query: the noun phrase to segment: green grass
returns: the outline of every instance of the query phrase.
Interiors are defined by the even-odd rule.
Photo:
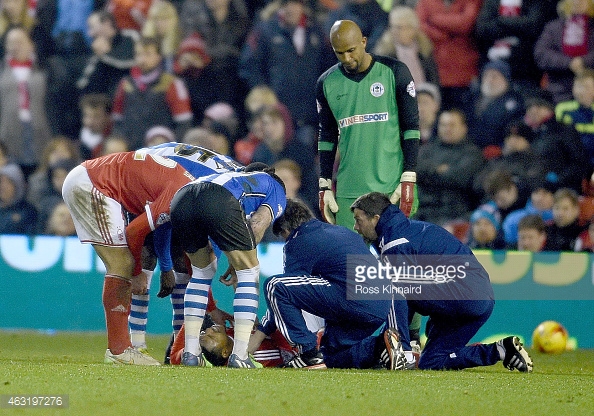
[[[227,416],[273,415],[278,416],[301,415],[506,415],[592,414],[594,410],[594,350],[579,350],[555,356],[531,352],[536,365],[532,374],[509,372],[500,365],[461,371],[420,371],[402,372],[347,370],[306,371],[282,369],[242,370],[219,368],[208,369],[165,366],[157,367],[115,366],[101,364],[106,343],[104,334],[61,333],[51,336],[30,332],[0,332],[0,395],[17,394],[69,394],[69,409],[0,409],[0,415],[38,414],[49,415],[208,415]],[[161,359],[168,340],[166,336],[153,336],[148,339],[155,357]]]

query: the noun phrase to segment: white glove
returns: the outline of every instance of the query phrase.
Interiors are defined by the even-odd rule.
[[[329,179],[319,178],[319,208],[323,218],[325,221],[331,224],[335,224],[336,222],[335,215],[339,208],[334,196],[334,194],[331,188],[332,181]]]

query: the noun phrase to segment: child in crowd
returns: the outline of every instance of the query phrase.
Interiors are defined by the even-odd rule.
[[[518,224],[518,245],[516,249],[533,252],[539,252],[543,250],[547,238],[546,231],[546,226],[544,221],[540,215],[536,214],[530,214],[523,217]]]
[[[468,246],[473,249],[491,249],[496,250],[506,248],[501,229],[501,217],[496,205],[492,202],[482,205],[473,212],[470,218],[470,236]]]
[[[553,221],[546,226],[547,239],[544,250],[549,251],[573,251],[576,240],[585,227],[580,225],[578,219],[580,210],[579,203],[579,196],[574,190],[567,188],[562,188],[554,193],[553,216]]]

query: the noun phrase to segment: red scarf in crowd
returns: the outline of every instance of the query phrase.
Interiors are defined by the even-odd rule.
[[[162,72],[161,67],[159,66],[152,70],[147,73],[143,73],[139,67],[135,67],[131,68],[130,72],[131,76],[135,83],[137,87],[140,91],[145,91],[148,85],[154,82],[158,79]]]
[[[20,76],[16,76],[17,78],[18,93],[19,107],[19,115],[22,121],[30,121],[30,99],[28,81],[24,77]],[[21,70],[31,70],[33,63],[31,60],[23,61],[18,61],[12,58],[8,60],[8,64],[15,72]]]
[[[522,0],[501,0],[499,8],[499,15],[507,17],[516,17],[520,16],[522,4]]]
[[[562,42],[563,54],[572,58],[586,55],[588,51],[589,27],[589,17],[585,15],[574,15],[567,19],[564,26]]]

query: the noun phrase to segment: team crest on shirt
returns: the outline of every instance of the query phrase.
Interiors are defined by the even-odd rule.
[[[384,86],[380,82],[376,82],[371,85],[370,90],[371,95],[377,98],[378,97],[382,96],[384,94],[385,90]]]
[[[161,213],[158,217],[157,220],[156,225],[159,226],[167,222],[169,222],[170,218],[169,215],[165,213]]]
[[[414,98],[416,96],[416,92],[415,88],[414,81],[412,81],[407,85],[406,90],[409,94],[410,96]]]

